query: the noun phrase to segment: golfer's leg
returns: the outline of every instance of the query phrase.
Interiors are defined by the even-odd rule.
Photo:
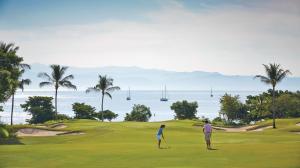
[[[207,139],[206,142],[207,150],[209,147],[209,143]]]
[[[158,148],[160,148],[161,140],[158,140]]]

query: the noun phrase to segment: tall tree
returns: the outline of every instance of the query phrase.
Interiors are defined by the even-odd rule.
[[[78,88],[69,81],[75,78],[73,77],[75,76],[71,75],[64,76],[68,67],[57,65],[51,65],[50,67],[52,71],[51,75],[46,74],[48,73],[43,72],[38,74],[38,77],[40,77],[46,80],[46,81],[40,83],[39,86],[42,87],[51,85],[54,86],[55,90],[55,114],[57,117],[58,112],[57,111],[57,98],[58,90],[61,85],[61,87],[70,88],[75,90]]]
[[[13,86],[17,86],[12,84],[17,83],[17,81],[21,73],[21,68],[27,66],[22,64],[23,58],[18,56],[17,53],[19,47],[14,45],[13,43],[8,43],[0,42],[0,102],[4,102],[8,100],[11,97],[12,93]]]
[[[289,70],[285,70],[281,68],[280,64],[274,64],[276,63],[267,65],[263,64],[263,65],[265,69],[266,76],[260,75],[256,75],[255,78],[259,78],[261,81],[262,82],[266,84],[271,85],[272,89],[272,106],[271,108],[273,120],[273,128],[276,128],[275,119],[276,117],[274,105],[275,99],[275,93],[276,85],[284,79],[288,74],[292,74],[291,73]]]
[[[12,98],[11,114],[11,125],[13,125],[13,120],[14,104],[14,97],[16,92],[18,88],[22,90],[22,92],[24,91],[24,87],[25,85],[29,85],[31,82],[31,80],[29,79],[20,79],[22,80],[18,80],[18,81],[13,83],[13,85],[16,85],[12,87],[12,95],[11,100]],[[21,76],[25,71],[25,69],[22,69],[21,72]],[[28,64],[28,68],[30,69],[30,67]]]
[[[89,87],[86,91],[86,93],[92,92],[100,92],[102,96],[101,103],[102,121],[104,120],[103,115],[103,107],[104,97],[105,95],[111,98],[112,99],[111,91],[112,92],[116,90],[120,90],[120,87],[116,86],[113,86],[113,79],[108,77],[105,75],[103,76],[99,75],[99,80],[97,84],[93,87]]]
[[[4,102],[8,100],[11,96],[12,98],[12,103],[11,120],[11,124],[13,124],[13,112],[14,96],[15,92],[19,86],[19,79],[25,69],[30,69],[30,66],[21,62],[23,62],[23,58],[18,56],[17,52],[20,48],[12,43],[8,43],[0,42],[0,102]]]

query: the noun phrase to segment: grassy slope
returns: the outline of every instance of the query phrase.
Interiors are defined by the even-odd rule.
[[[218,150],[206,151],[201,128],[192,126],[193,121],[169,121],[164,123],[168,126],[164,132],[171,149],[157,149],[155,135],[160,123],[139,123],[133,122],[111,123],[104,123],[84,120],[67,122],[68,129],[85,131],[87,134],[74,136],[70,135],[53,137],[30,137],[22,138],[21,141],[25,145],[0,145],[0,168],[26,167],[30,168],[39,167],[98,167],[168,167],[172,168],[181,167],[209,167],[252,168],[257,167],[261,168],[265,167],[270,168],[300,168],[300,135],[288,131],[300,131],[299,127],[295,125],[300,119],[288,119],[284,120],[278,120],[278,129],[274,130],[270,129],[263,132],[229,133],[218,131],[213,134],[213,146]],[[268,121],[260,124],[266,124]]]

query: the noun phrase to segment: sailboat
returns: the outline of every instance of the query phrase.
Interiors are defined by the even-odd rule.
[[[127,95],[126,100],[131,100],[130,87],[128,91],[128,97]]]
[[[213,97],[212,89],[211,87],[210,97]]]
[[[166,87],[165,85],[165,90],[162,91],[162,96],[160,100],[161,101],[168,101],[167,94],[166,96],[167,92]]]

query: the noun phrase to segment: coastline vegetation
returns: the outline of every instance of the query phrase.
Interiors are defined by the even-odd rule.
[[[243,125],[269,118],[273,118],[273,128],[275,128],[275,118],[287,118],[300,116],[300,100],[299,91],[295,92],[283,91],[276,91],[277,84],[283,80],[286,76],[290,74],[290,70],[283,70],[279,64],[264,65],[266,76],[256,74],[255,78],[259,78],[263,82],[272,86],[270,90],[259,95],[249,95],[245,103],[241,102],[238,95],[232,95],[226,94],[221,97],[220,101],[221,107],[219,112],[220,116],[212,120],[215,123],[223,122],[223,125]],[[71,118],[65,115],[59,115],[57,107],[57,96],[59,87],[64,87],[74,89],[78,88],[70,82],[75,77],[72,75],[65,75],[68,67],[57,65],[51,65],[51,75],[44,72],[39,73],[38,76],[46,80],[38,84],[42,87],[50,85],[54,86],[55,90],[54,105],[54,119],[52,113],[52,104],[49,104],[51,100],[45,97],[31,97],[22,107],[26,111],[30,112],[34,117],[28,123],[37,123],[44,122],[48,120],[59,119],[66,119]],[[4,102],[12,97],[11,126],[13,122],[14,95],[17,88],[24,89],[24,85],[27,85],[31,83],[30,79],[21,79],[22,75],[25,71],[30,69],[30,65],[23,63],[23,58],[17,55],[18,47],[11,43],[7,44],[1,41],[0,46],[0,77],[1,81],[0,90],[0,102]],[[101,111],[97,112],[95,108],[83,103],[74,102],[73,107],[75,118],[79,119],[106,120],[110,121],[119,116],[108,109],[104,111],[104,96],[112,97],[112,92],[120,90],[120,87],[113,85],[113,79],[105,75],[99,75],[99,79],[96,85],[87,89],[85,93],[94,92],[99,92],[101,95]],[[197,102],[189,102],[185,100],[173,103],[170,108],[175,111],[175,119],[197,119],[196,115],[198,106]],[[134,105],[132,112],[126,114],[125,121],[148,121],[152,115],[150,109],[144,105]],[[49,113],[39,113],[38,111],[43,111],[43,107]],[[40,109],[34,106],[40,103]],[[0,111],[4,111],[1,106]]]

